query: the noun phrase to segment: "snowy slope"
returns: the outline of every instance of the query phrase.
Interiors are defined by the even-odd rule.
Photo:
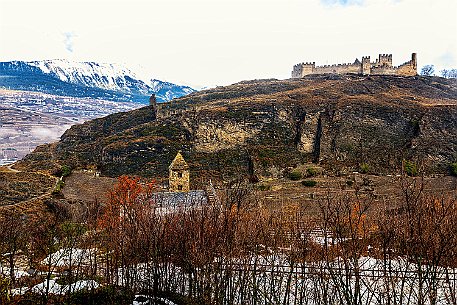
[[[58,78],[62,81],[85,86],[125,92],[137,92],[145,94],[149,94],[150,88],[143,81],[139,80],[133,72],[126,68],[121,66],[110,64],[103,64],[92,62],[73,62],[65,60],[47,60],[45,61],[39,61],[29,62],[28,64],[36,67],[46,74],[50,74]]]
[[[74,96],[85,96],[105,99],[146,103],[151,94],[156,94],[157,100],[163,102],[196,91],[191,88],[157,80],[151,80],[150,84],[142,80],[132,71],[127,68],[118,65],[89,62],[76,62],[65,60],[46,60],[42,61],[25,62],[17,61],[0,63],[0,87],[13,89],[46,92],[52,94]]]

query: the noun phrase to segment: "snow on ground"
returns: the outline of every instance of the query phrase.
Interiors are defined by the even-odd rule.
[[[160,304],[169,305],[178,305],[168,299],[164,298],[155,298],[145,295],[135,295],[132,305],[149,305],[156,304],[155,302],[160,302]],[[153,303],[151,303],[151,300],[155,300],[156,301]]]
[[[337,258],[332,261],[298,262],[292,263],[289,256],[266,247],[259,244],[259,250],[264,255],[254,254],[233,258],[219,257],[213,260],[214,268],[195,269],[195,274],[191,275],[178,266],[164,262],[156,265],[152,262],[119,269],[116,283],[121,285],[134,282],[137,289],[147,289],[154,280],[153,276],[159,272],[161,281],[171,291],[187,295],[190,282],[201,281],[208,281],[208,277],[199,279],[199,274],[204,277],[208,270],[215,270],[215,278],[224,278],[230,282],[230,287],[223,291],[214,292],[225,296],[228,304],[244,304],[254,295],[262,300],[258,303],[279,303],[292,304],[305,300],[308,305],[319,304],[315,300],[319,299],[325,291],[329,303],[340,304],[344,294],[357,295],[362,304],[373,305],[386,304],[386,300],[399,304],[416,304],[425,296],[424,305],[434,303],[433,297],[436,297],[436,304],[450,304],[452,296],[457,293],[457,269],[416,264],[402,257],[382,260],[367,256],[363,256],[354,260]],[[88,263],[96,256],[96,249],[65,248],[50,255],[41,262],[46,265],[50,262],[55,266],[68,267]],[[56,282],[57,277],[29,288],[19,288],[11,290],[12,294],[22,294],[28,290],[43,294],[48,286],[50,293],[59,294],[86,289],[93,289],[99,287],[98,283],[92,280],[82,280],[69,285],[60,285]],[[28,275],[25,271],[18,270],[17,277]],[[2,272],[8,271],[2,266]]]
[[[54,253],[50,254],[41,262],[43,265],[47,265],[51,264],[52,266],[61,267],[65,267],[76,266],[82,264],[89,264],[96,254],[96,249],[90,249],[68,248],[63,248]]]
[[[422,304],[450,304],[452,295],[456,294],[457,282],[457,269],[425,266],[419,266],[402,258],[398,258],[384,261],[371,257],[361,257],[355,261],[345,260],[338,258],[330,262],[320,261],[309,263],[296,263],[292,266],[286,255],[274,253],[270,255],[246,257],[233,259],[219,258],[213,262],[224,270],[217,270],[217,276],[230,281],[229,288],[223,292],[228,304],[247,304],[246,301],[255,296],[259,299],[259,304],[282,303],[289,304],[304,303],[312,305],[322,303],[317,301],[325,294],[328,298],[327,303],[341,304],[346,296],[359,299],[361,304],[372,305],[387,304],[387,300],[396,304],[418,304],[422,298]],[[151,284],[152,269],[161,268],[168,271],[162,275],[164,281],[172,291],[186,295],[188,291],[189,283],[204,279],[196,278],[173,264],[164,265],[142,264],[132,268],[119,270],[120,283],[127,273],[133,279],[138,289],[144,288]],[[200,273],[198,267],[195,274]]]
[[[99,285],[96,281],[92,280],[81,280],[71,284],[67,285],[61,285],[56,282],[56,279],[51,279],[51,280],[43,282],[32,287],[31,290],[32,292],[40,294],[45,294],[48,286],[49,288],[48,293],[53,294],[60,295],[68,293],[69,291],[73,292],[77,292],[81,290],[90,290],[95,289],[99,287]]]
[[[22,269],[16,266],[15,265],[14,272],[14,277],[17,279],[27,276],[30,276],[30,274],[22,268]],[[2,275],[6,277],[9,277],[10,275],[10,270],[8,266],[0,262],[0,275]]]
[[[47,289],[49,294],[62,295],[68,293],[69,291],[73,292],[77,292],[81,290],[90,290],[98,288],[100,285],[96,281],[92,280],[81,280],[71,284],[67,285],[61,285],[56,282],[58,278],[54,278],[47,281],[46,280],[32,287],[23,287],[11,289],[11,295],[13,296],[18,295],[22,295],[28,292],[31,292],[39,294],[45,294]]]

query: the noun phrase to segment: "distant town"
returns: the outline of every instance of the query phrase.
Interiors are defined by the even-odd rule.
[[[0,165],[5,165],[13,163],[22,158],[40,144],[55,142],[72,125],[81,123],[87,120],[108,115],[112,113],[126,111],[140,107],[141,105],[137,103],[117,102],[87,98],[78,98],[52,95],[36,92],[17,91],[0,89]]]

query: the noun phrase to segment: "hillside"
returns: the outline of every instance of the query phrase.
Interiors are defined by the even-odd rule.
[[[64,60],[46,60],[29,62],[18,61],[6,62],[0,62],[0,88],[15,90],[36,91],[55,95],[77,97],[87,97],[114,101],[147,103],[149,96],[155,94],[158,101],[164,102],[196,91],[188,86],[182,86],[154,79],[142,80],[132,71],[124,67],[111,64],[104,64],[92,62],[75,62]]]
[[[209,179],[226,180],[241,176],[255,178],[280,177],[298,165],[309,162],[319,163],[330,175],[359,170],[361,164],[368,164],[368,172],[385,174],[400,173],[403,159],[413,162],[426,173],[447,173],[449,164],[457,159],[457,81],[434,77],[415,77],[335,75],[322,75],[290,80],[255,80],[198,92],[165,104],[159,104],[157,115],[151,107],[111,115],[71,127],[62,137],[60,142],[39,147],[17,165],[22,168],[56,171],[64,164],[80,169],[94,164],[106,175],[134,174],[150,177],[167,177],[168,165],[178,150],[182,151],[191,168],[193,183]]]

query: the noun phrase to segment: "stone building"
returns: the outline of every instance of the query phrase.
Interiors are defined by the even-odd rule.
[[[190,186],[190,180],[189,167],[187,163],[184,159],[180,150],[172,162],[169,167],[169,192],[189,192]]]
[[[372,63],[369,56],[363,57],[361,62],[358,58],[352,63],[327,65],[321,66],[316,66],[314,62],[301,63],[294,66],[292,73],[292,78],[300,78],[307,75],[324,74],[343,74],[352,73],[366,75],[391,75],[412,76],[417,75],[417,57],[416,53],[412,53],[411,60],[404,63],[398,66],[392,66],[392,54],[379,54],[378,58]]]
[[[151,107],[154,114],[154,117],[157,118],[158,107],[157,102],[155,95],[156,94],[152,94],[150,98],[149,99],[149,106]]]

